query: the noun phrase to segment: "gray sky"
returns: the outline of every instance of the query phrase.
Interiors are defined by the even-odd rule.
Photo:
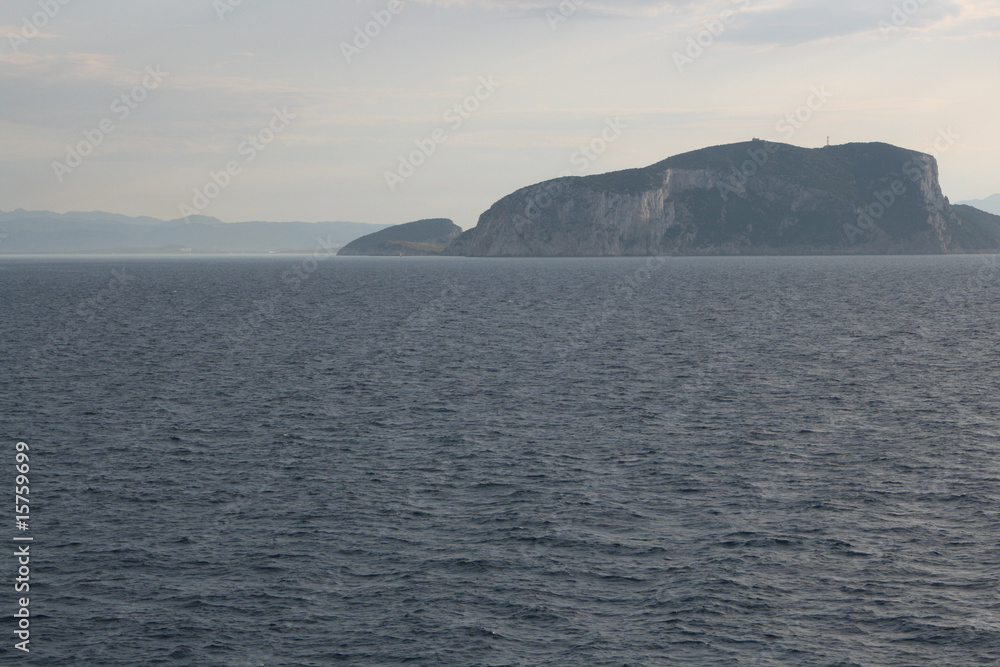
[[[257,219],[397,223],[428,217],[450,217],[466,229],[494,202],[517,188],[567,172],[590,174],[650,164],[684,151],[757,137],[808,146],[857,141],[882,141],[938,154],[944,191],[955,201],[1000,193],[997,71],[1000,60],[1000,0],[562,0],[329,0],[128,0],[4,0],[0,13],[0,209],[100,210],[173,219],[193,210],[229,221]]]

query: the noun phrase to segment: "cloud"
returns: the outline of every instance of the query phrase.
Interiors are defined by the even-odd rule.
[[[938,31],[940,36],[961,39],[981,37],[1000,37],[1000,0],[955,0],[962,9],[959,15],[943,23]]]
[[[21,53],[0,53],[0,70],[5,76],[65,81],[93,80],[114,81],[122,82],[123,71],[115,66],[116,57],[106,54],[84,53],[72,53],[44,56]]]
[[[480,8],[510,12],[536,12],[550,10],[557,10],[561,7],[591,15],[616,16],[651,16],[668,12],[687,11],[691,6],[707,4],[702,0],[416,0],[420,3],[453,8]]]
[[[528,14],[571,8],[574,14],[595,17],[622,17],[667,18],[674,28],[682,30],[701,29],[703,23],[728,10],[738,17],[723,39],[737,43],[788,46],[859,34],[877,33],[881,21],[893,26],[903,10],[901,30],[926,29],[949,23],[962,16],[994,16],[999,0],[839,0],[836,4],[823,0],[427,0],[416,0],[421,3],[445,8],[476,9]]]
[[[724,33],[717,36],[718,41],[745,45],[790,46],[859,35],[879,35],[881,26],[890,26],[893,33],[909,30],[935,30],[954,25],[960,18],[974,16],[993,16],[995,12],[982,10],[984,5],[996,5],[1000,0],[842,0],[837,5],[815,0],[715,0],[691,5],[685,13],[672,17],[671,31],[693,34],[706,29],[706,22],[718,18],[727,10],[732,13]]]

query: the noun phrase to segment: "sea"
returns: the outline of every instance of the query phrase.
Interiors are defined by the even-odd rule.
[[[1000,262],[995,256],[557,259],[269,257],[5,258],[0,263],[0,486],[7,494],[0,538],[0,664],[54,667],[403,665],[609,667],[776,665],[846,667],[1000,664]],[[19,526],[14,514],[18,442],[27,446],[30,516]],[[27,593],[14,591],[21,565],[29,569]],[[17,648],[26,612],[30,643]],[[15,553],[30,546],[28,566]]]

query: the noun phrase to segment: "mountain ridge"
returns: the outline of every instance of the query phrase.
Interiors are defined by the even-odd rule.
[[[79,212],[59,213],[19,209],[9,212],[0,211],[0,255],[65,254],[157,254],[242,253],[311,252],[320,246],[338,248],[364,235],[389,226],[349,222],[270,222],[258,221],[227,223],[210,216],[192,216],[188,219],[162,220],[146,216],[134,217],[102,212]]]
[[[649,166],[595,175],[558,178],[522,188],[498,201],[480,217],[478,225],[458,238],[445,254],[473,256],[643,256],[663,254],[867,254],[981,252],[1000,250],[1000,217],[966,216],[964,209],[955,210],[940,189],[937,163],[933,156],[879,142],[845,144],[813,149],[755,140],[710,147],[669,157]]]
[[[980,199],[968,200],[958,202],[958,204],[970,206],[989,213],[997,215],[1000,215],[1000,194],[995,194],[988,197]]]

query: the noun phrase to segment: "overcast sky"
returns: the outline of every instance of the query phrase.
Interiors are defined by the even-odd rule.
[[[1000,86],[1000,0],[465,0],[292,0],[3,0],[0,17],[0,209],[98,210],[171,219],[181,217],[182,205],[226,220],[343,220],[394,224],[428,217],[449,217],[468,229],[494,201],[523,186],[565,173],[590,174],[646,165],[688,150],[758,137],[809,147],[857,141],[882,141],[938,154],[944,191],[955,201],[1000,193]]]

